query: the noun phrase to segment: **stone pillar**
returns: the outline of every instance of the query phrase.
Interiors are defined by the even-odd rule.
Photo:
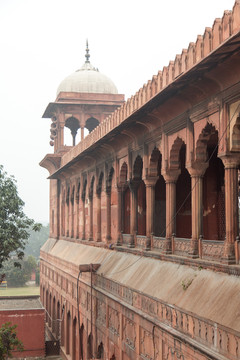
[[[138,214],[137,209],[138,205],[137,192],[139,184],[139,181],[131,180],[129,182],[130,193],[131,191],[130,205],[131,209],[130,214],[130,232],[131,238],[130,242],[129,247],[135,247],[136,243],[137,227],[137,218]]]
[[[230,264],[235,263],[235,242],[236,238],[239,234],[238,213],[238,167],[240,162],[240,158],[236,156],[225,156],[221,158],[224,164],[225,170],[225,215],[226,235],[226,239],[224,243],[224,250],[222,260],[225,263]]]
[[[123,192],[124,186],[120,185],[118,185],[117,188],[117,209],[118,213],[117,226],[118,231],[117,240],[117,244],[119,247],[122,243],[122,239],[123,223],[123,208],[122,210],[123,204]]]
[[[167,253],[172,253],[172,236],[175,232],[175,228],[176,220],[175,218],[176,214],[176,182],[180,173],[180,170],[172,170],[165,172],[163,175],[166,182],[166,236],[164,248],[164,253],[169,254]]]
[[[79,193],[76,197],[76,237],[78,240],[79,236]]]
[[[198,247],[200,235],[203,235],[203,177],[206,170],[208,166],[208,162],[203,164],[196,164],[194,167],[188,168],[188,170],[191,176],[191,196],[192,218],[192,236],[190,246],[190,250],[189,255],[192,257],[199,257],[199,249]]]
[[[101,189],[97,189],[97,241],[100,242],[101,240]]]
[[[82,198],[82,234],[81,239],[84,240],[85,240],[86,236],[85,235],[85,228],[86,230],[85,225],[85,194],[83,194],[81,200]]]
[[[81,142],[84,138],[84,127],[81,127]]]
[[[107,242],[111,240],[111,186],[107,186],[106,189],[106,240]]]
[[[93,194],[91,194],[93,193],[89,194],[89,239],[87,240],[92,241],[93,239]]]
[[[151,242],[151,238],[154,231],[154,223],[155,203],[155,186],[158,178],[154,177],[152,178],[148,177],[150,178],[144,180],[146,187],[146,250],[150,250],[152,245]]]

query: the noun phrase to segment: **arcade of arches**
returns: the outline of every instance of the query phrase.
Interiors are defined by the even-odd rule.
[[[239,51],[240,31],[240,1],[236,0],[233,11],[225,13],[222,19],[217,19],[209,35],[208,31],[192,46],[171,64],[156,76],[133,97],[125,103],[119,94],[96,94],[60,93],[55,103],[49,104],[43,116],[52,119],[52,143],[55,153],[46,155],[40,164],[50,172],[50,237],[41,250],[41,299],[47,311],[46,323],[54,338],[60,340],[62,358],[67,359],[102,359],[207,360],[211,359],[236,360],[240,357],[239,293],[240,289],[239,238],[240,106],[240,55]],[[73,140],[72,146],[64,146],[63,127],[71,129]],[[87,127],[90,133],[78,143],[74,141],[77,130]],[[228,35],[225,29],[232,29]]]

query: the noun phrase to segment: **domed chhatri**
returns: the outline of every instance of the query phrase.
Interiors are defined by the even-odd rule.
[[[89,60],[90,56],[88,46],[88,41],[86,44],[86,60],[82,67],[78,70],[65,78],[60,84],[57,90],[57,97],[60,92],[66,92],[89,93],[97,93],[114,94],[118,94],[118,91],[114,83],[108,77],[101,73],[100,73],[98,69],[93,67]]]

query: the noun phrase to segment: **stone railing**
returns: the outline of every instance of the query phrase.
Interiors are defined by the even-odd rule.
[[[182,333],[192,339],[194,339],[215,352],[224,356],[228,359],[235,360],[239,359],[240,353],[240,333],[232,329],[223,326],[210,320],[206,319],[184,310],[175,306],[172,306],[158,299],[143,294],[137,291],[99,275],[94,276],[94,286],[111,294],[125,303],[125,307],[129,305],[153,318],[153,321],[169,327]]]
[[[189,239],[181,238],[174,238],[174,254],[182,256],[188,256],[188,255],[190,251],[190,241]]]
[[[168,66],[165,66],[162,71],[161,71],[145,84],[143,86],[135,95],[130,98],[110,116],[109,116],[84,139],[67,153],[63,155],[61,166],[65,165],[76,156],[81,153],[99,140],[125,120],[134,112],[145,104],[155,95],[161,91],[178,77],[183,74],[203,59],[230,37],[235,34],[240,30],[240,0],[236,0],[232,11],[225,10],[222,18],[215,19],[212,27],[207,27],[203,35],[198,35],[196,42],[191,42],[188,47],[188,49],[183,49],[181,54],[176,56],[174,61],[170,61]]]
[[[223,241],[218,241],[204,240],[200,240],[200,244],[198,245],[202,248],[199,249],[200,257],[204,259],[211,260],[217,260],[221,259],[223,255],[224,243]]]

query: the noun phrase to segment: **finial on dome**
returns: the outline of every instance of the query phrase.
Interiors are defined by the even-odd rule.
[[[90,63],[89,59],[90,57],[88,45],[88,38],[86,41],[86,52],[85,56],[86,60],[85,63]]]

